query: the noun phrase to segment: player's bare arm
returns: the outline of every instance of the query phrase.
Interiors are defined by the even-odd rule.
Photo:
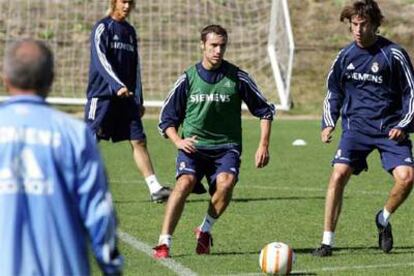
[[[174,128],[176,127],[168,127],[165,132],[168,137],[178,149],[182,150],[187,153],[192,153],[196,152],[195,144],[197,143],[196,136],[194,136],[187,138],[182,139],[178,134],[176,129]]]
[[[258,148],[255,155],[255,162],[256,168],[262,168],[266,166],[268,164],[270,156],[269,153],[269,145],[271,129],[271,121],[269,120],[261,120],[260,126],[261,128],[261,136]]]
[[[323,129],[321,133],[321,141],[324,143],[330,143],[332,140],[332,136],[334,129],[334,127],[327,127]]]

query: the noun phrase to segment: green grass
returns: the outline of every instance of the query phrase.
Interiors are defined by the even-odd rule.
[[[346,190],[343,211],[337,230],[337,249],[332,258],[316,259],[309,254],[320,242],[322,231],[325,190],[331,169],[330,162],[340,136],[336,133],[334,144],[324,145],[319,141],[319,121],[274,121],[271,148],[271,161],[268,167],[260,170],[254,168],[254,157],[259,135],[258,120],[244,120],[244,149],[239,182],[235,188],[233,202],[213,228],[214,246],[210,256],[197,256],[194,251],[195,243],[192,231],[201,221],[206,212],[209,196],[190,195],[185,210],[174,235],[172,254],[173,260],[201,275],[256,275],[260,275],[258,264],[259,251],[266,244],[273,241],[281,241],[291,245],[296,253],[296,262],[292,270],[313,275],[408,275],[413,273],[414,239],[413,199],[409,198],[392,218],[394,237],[394,249],[391,254],[384,254],[377,249],[377,239],[374,216],[383,205],[392,184],[392,178],[382,170],[377,153],[372,154],[369,159],[369,171],[357,177],[352,178]],[[164,211],[164,205],[150,203],[147,188],[136,169],[127,143],[115,144],[104,142],[101,147],[111,182],[111,187],[122,231],[151,246],[157,242]],[[158,176],[163,183],[174,183],[176,149],[169,142],[157,134],[156,120],[144,120],[151,154]],[[175,275],[175,273],[147,255],[120,241],[120,248],[126,259],[124,275]],[[309,145],[302,147],[292,147],[292,141],[299,138],[304,139]],[[99,275],[98,269],[94,266],[94,274]]]

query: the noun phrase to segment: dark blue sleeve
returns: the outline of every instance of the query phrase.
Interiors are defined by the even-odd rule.
[[[275,115],[275,108],[273,104],[269,104],[266,99],[260,91],[257,86],[253,79],[245,72],[241,70],[238,71],[239,85],[239,89],[242,100],[245,102],[248,108],[252,115],[261,119],[273,120],[273,116]]]
[[[111,90],[111,94],[115,95],[117,91],[121,88],[126,86],[118,77],[114,71],[109,60],[107,55],[109,46],[107,29],[104,23],[100,23],[94,29],[91,36],[91,63],[99,73],[99,74],[108,84]]]
[[[160,119],[158,127],[161,135],[167,138],[165,134],[165,130],[170,127],[174,127],[178,129],[184,119],[185,115],[187,96],[188,86],[189,88],[188,80],[186,74],[182,74],[178,79],[175,84],[173,88],[168,95],[164,103],[160,113]]]
[[[132,30],[134,34],[134,43],[136,43],[137,47],[137,53],[136,51],[137,57],[137,68],[136,70],[137,74],[136,83],[135,96],[137,97],[140,104],[141,105],[145,104],[144,103],[142,86],[141,75],[140,57],[139,54],[139,48],[137,36],[134,28],[132,28]]]
[[[327,79],[327,94],[324,101],[323,108],[323,114],[321,126],[323,129],[327,127],[335,127],[337,121],[340,115],[340,111],[343,103],[344,97],[344,92],[341,85],[342,67],[341,63],[342,61],[342,50],[336,58],[332,65],[329,73]]]
[[[413,66],[408,55],[404,49],[400,48],[393,48],[391,50],[393,58],[393,72],[397,72],[396,80],[402,95],[402,104],[403,102],[401,119],[396,127],[403,130],[409,132],[413,132],[414,102],[414,73]]]
[[[135,92],[135,96],[138,98],[140,105],[144,105],[143,92],[142,88],[141,73],[140,62],[140,58],[138,52],[137,53],[137,79]]]

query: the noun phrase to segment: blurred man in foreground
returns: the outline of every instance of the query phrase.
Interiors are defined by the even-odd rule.
[[[121,272],[124,259],[118,253],[116,239],[116,221],[103,164],[98,151],[94,137],[85,124],[51,108],[45,101],[54,78],[54,65],[52,52],[41,42],[28,39],[12,44],[6,51],[3,66],[3,81],[11,98],[0,106],[0,275],[89,275],[88,250],[89,241],[97,261],[105,274],[117,274]]]

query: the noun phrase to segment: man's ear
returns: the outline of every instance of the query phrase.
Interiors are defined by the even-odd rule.
[[[200,41],[200,48],[203,52],[205,49],[205,43],[202,41]]]

